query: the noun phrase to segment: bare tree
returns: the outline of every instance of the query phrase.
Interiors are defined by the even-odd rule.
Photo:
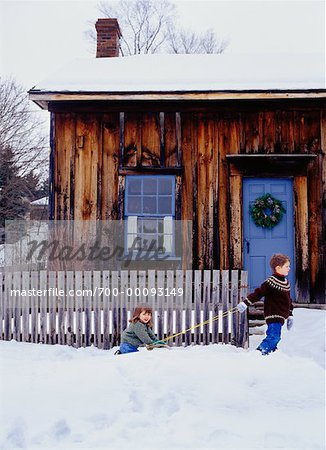
[[[42,170],[46,170],[48,138],[44,130],[43,123],[38,114],[29,101],[26,90],[13,79],[4,79],[0,78],[0,146],[3,148],[10,148],[14,155],[14,162],[21,176],[35,170],[39,173]]]
[[[11,219],[23,219],[28,210],[30,201],[45,193],[45,189],[41,186],[42,178],[47,179],[47,137],[41,120],[28,99],[26,90],[12,79],[0,79],[0,245],[4,237],[3,230],[5,220]]]
[[[177,29],[174,25],[169,29],[167,43],[168,49],[170,53],[181,53],[188,54],[193,53],[198,54],[202,54],[206,53],[211,54],[215,53],[216,54],[222,53],[228,45],[227,40],[219,40],[216,35],[213,29],[209,29],[204,32],[199,34],[188,29]]]
[[[228,44],[225,40],[219,41],[214,30],[209,29],[204,32],[199,34],[193,31],[181,29],[177,26],[177,15],[175,5],[168,0],[121,0],[118,2],[101,2],[99,5],[99,11],[104,17],[117,18],[119,22],[122,33],[122,37],[120,40],[120,52],[122,56],[138,54],[159,53],[222,53]],[[96,34],[94,30],[94,23],[91,28],[85,32],[87,38],[94,44],[96,41]]]

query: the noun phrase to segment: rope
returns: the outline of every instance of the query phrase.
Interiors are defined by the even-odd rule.
[[[207,324],[211,322],[218,321],[220,317],[221,316],[217,315],[212,318],[197,324],[189,328],[178,333],[176,333],[167,337],[154,342],[153,343],[153,344],[169,340],[186,333],[199,327]],[[226,317],[229,313],[233,314],[237,311],[237,307],[236,306],[222,313],[222,318]]]

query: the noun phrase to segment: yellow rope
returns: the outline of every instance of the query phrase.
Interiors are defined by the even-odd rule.
[[[155,342],[160,342],[161,342],[169,340],[186,333],[199,327],[207,324],[211,322],[219,320],[220,316],[218,315],[212,318],[195,325],[187,329],[175,334],[169,336],[165,338],[161,339]],[[236,312],[237,308],[236,306],[222,313],[222,318],[227,316],[229,313],[232,314]]]

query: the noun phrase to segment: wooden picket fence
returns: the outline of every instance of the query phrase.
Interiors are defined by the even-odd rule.
[[[0,339],[39,343],[71,345],[77,347],[94,345],[99,348],[108,349],[119,344],[120,333],[127,325],[131,314],[135,306],[140,303],[147,303],[153,308],[154,330],[161,339],[189,328],[219,315],[219,319],[180,335],[168,341],[170,345],[179,345],[222,343],[245,347],[248,345],[248,323],[246,314],[226,313],[247,294],[247,272],[235,270],[202,270],[132,271],[63,271],[7,272],[0,274]]]

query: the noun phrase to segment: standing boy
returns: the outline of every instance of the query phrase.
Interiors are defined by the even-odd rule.
[[[290,330],[293,324],[293,318],[292,313],[293,307],[290,295],[290,285],[286,277],[290,270],[290,258],[282,254],[274,254],[271,258],[270,263],[273,273],[263,284],[252,293],[243,301],[238,304],[237,308],[240,313],[244,312],[248,306],[253,304],[265,296],[264,307],[264,317],[268,326],[265,338],[257,348],[264,356],[276,350],[281,337],[281,329],[286,320],[287,322],[287,329]]]

